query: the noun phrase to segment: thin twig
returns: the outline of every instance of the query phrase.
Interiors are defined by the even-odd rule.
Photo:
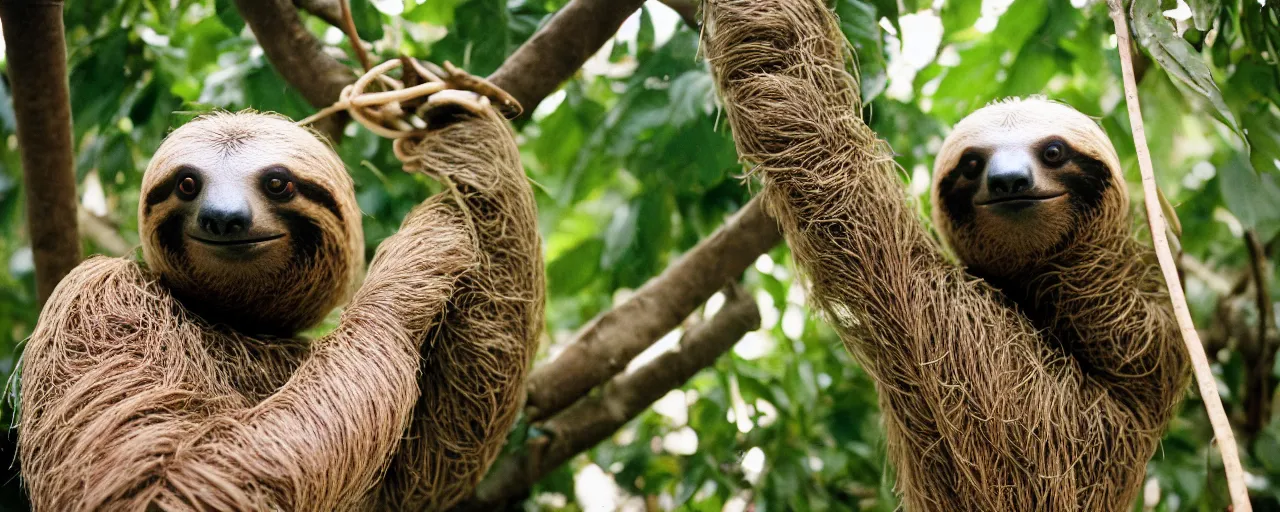
[[[1204,262],[1184,253],[1181,256],[1182,267],[1186,270],[1188,275],[1196,277],[1221,298],[1226,298],[1232,293],[1233,287],[1231,280],[1211,268]]]
[[[351,12],[350,4],[350,0],[339,0],[341,10],[343,25],[343,30],[346,34],[352,47],[356,54],[357,58],[365,72],[371,71],[372,67],[371,62],[356,28]]]
[[[129,242],[119,233],[118,228],[106,219],[88,211],[84,207],[79,207],[77,213],[81,235],[86,239],[94,242],[102,252],[110,256],[120,257],[132,253],[136,245]]]
[[[1193,323],[1166,235],[1166,224],[1158,198],[1158,192],[1142,120],[1132,59],[1131,39],[1122,0],[1109,0],[1110,14],[1114,24],[1121,61],[1126,101],[1142,178],[1144,201],[1153,245],[1169,291],[1172,304],[1195,374],[1202,400],[1207,411],[1220,451],[1235,512],[1252,512],[1234,435],[1218,393],[1217,384],[1198,334]]]
[[[1256,349],[1251,368],[1246,368],[1246,383],[1245,398],[1246,422],[1245,429],[1247,434],[1254,435],[1262,430],[1270,416],[1270,406],[1272,390],[1270,373],[1276,357],[1276,348],[1271,335],[1272,309],[1270,298],[1269,276],[1270,270],[1264,248],[1255,230],[1247,230],[1244,235],[1246,247],[1250,256],[1250,263],[1258,312],[1258,324],[1255,344]]]
[[[1267,256],[1255,230],[1247,230],[1244,236],[1251,262],[1251,270],[1255,283],[1256,301],[1259,315],[1258,336],[1265,358],[1268,351],[1267,342],[1269,335],[1269,331],[1272,320],[1270,300],[1269,276],[1270,268],[1267,261]]]

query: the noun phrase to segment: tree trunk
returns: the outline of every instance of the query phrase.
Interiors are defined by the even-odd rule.
[[[82,253],[78,236],[76,186],[72,148],[71,123],[63,21],[63,6],[61,1],[0,0],[0,21],[3,25],[9,76],[11,86],[24,179],[27,217],[35,267],[38,301],[42,305],[62,278],[81,261]]]

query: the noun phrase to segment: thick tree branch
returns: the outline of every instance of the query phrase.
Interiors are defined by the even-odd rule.
[[[514,52],[488,80],[518,99],[526,117],[549,95],[575,74],[588,59],[613,36],[624,21],[643,4],[643,0],[572,0],[528,41]],[[316,108],[327,107],[337,100],[342,88],[356,80],[350,69],[323,52],[323,44],[305,28],[297,12],[296,5],[338,27],[342,26],[340,4],[335,0],[236,0],[237,8],[252,30],[274,68]],[[348,117],[332,116],[317,124],[316,128],[338,141]]]
[[[61,1],[0,0],[0,22],[3,26],[9,77],[11,86],[24,179],[27,217],[34,259],[38,301],[42,305],[61,279],[81,261],[82,255],[77,226],[77,207],[68,80]]]
[[[659,0],[665,5],[669,7],[678,14],[689,27],[696,28],[700,27],[698,14],[699,0]]]
[[[759,309],[749,294],[739,291],[729,292],[725,306],[712,318],[692,328],[681,338],[678,348],[662,355],[632,373],[617,376],[607,383],[599,395],[583,399],[535,428],[546,434],[526,443],[524,449],[506,455],[495,464],[478,488],[473,499],[458,508],[469,510],[496,510],[510,500],[519,498],[536,482],[577,454],[607,439],[617,430],[671,390],[677,388],[728,350],[745,334],[760,327]]]
[[[338,28],[342,28],[344,24],[342,14],[342,5],[339,0],[292,0],[295,6],[323,20],[327,23]]]
[[[288,0],[236,0],[237,9],[248,24],[275,70],[315,108],[327,107],[337,100],[343,88],[357,78],[351,69],[324,52],[323,44],[305,28],[293,3]],[[335,141],[340,139],[342,128],[346,120],[346,116],[332,116],[315,127]]]
[[[650,280],[625,302],[591,321],[559,356],[535,369],[530,378],[526,413],[532,421],[540,421],[572,404],[589,391],[624,369],[631,359],[674,328],[729,280],[739,275],[762,254],[779,243],[782,238],[774,219],[766,215],[757,200],[753,200],[720,228],[659,275]]]
[[[585,62],[609,40],[628,17],[643,5],[644,0],[573,0],[554,15],[548,23],[518,49],[489,77],[490,81],[512,94],[523,107],[525,115],[530,115],[540,102],[556,90],[579,70]]]

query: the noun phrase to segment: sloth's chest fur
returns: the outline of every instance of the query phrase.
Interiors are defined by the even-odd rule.
[[[244,396],[251,403],[257,403],[279,390],[289,379],[310,352],[310,341],[297,338],[251,337],[227,329],[206,328],[203,333],[205,351],[216,371],[215,377],[224,385]]]

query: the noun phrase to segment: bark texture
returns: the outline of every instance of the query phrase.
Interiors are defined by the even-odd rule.
[[[22,163],[28,225],[35,266],[38,302],[43,305],[56,286],[82,259],[77,220],[77,203],[64,29],[62,20],[63,6],[62,1],[0,0],[0,22],[3,26],[9,78],[11,87]]]

